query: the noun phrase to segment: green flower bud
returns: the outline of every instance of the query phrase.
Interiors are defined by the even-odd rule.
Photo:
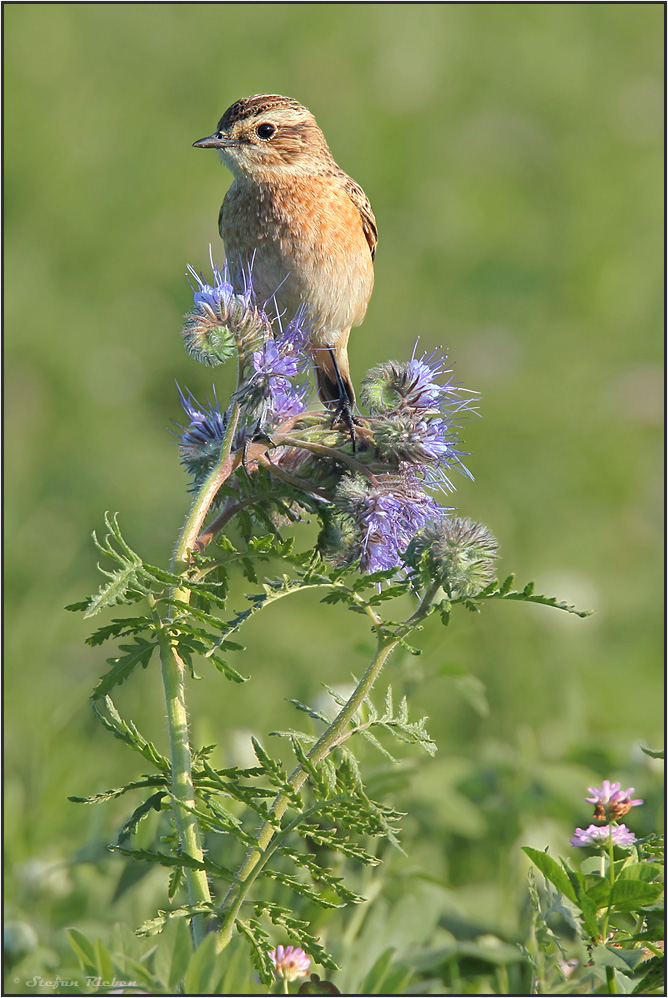
[[[489,585],[495,578],[495,561],[498,555],[498,543],[486,526],[466,518],[453,518],[443,517],[420,532],[411,542],[406,552],[406,561],[425,585],[432,581],[438,581],[449,597],[453,599],[475,596]]]

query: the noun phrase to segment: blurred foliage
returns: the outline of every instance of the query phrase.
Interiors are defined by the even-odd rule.
[[[482,391],[482,418],[464,427],[475,484],[462,478],[456,500],[460,513],[484,521],[501,541],[504,573],[535,578],[540,589],[598,612],[582,621],[541,608],[489,606],[481,617],[459,615],[445,635],[436,622],[424,628],[422,658],[392,661],[386,678],[427,714],[441,753],[432,761],[408,762],[387,793],[405,818],[406,858],[391,858],[373,920],[386,905],[400,935],[399,911],[413,889],[410,871],[437,881],[434,923],[457,940],[489,931],[518,939],[528,870],[519,844],[562,851],[575,823],[583,823],[582,789],[603,776],[633,785],[648,802],[634,828],[641,835],[660,820],[656,763],[641,755],[639,743],[656,747],[661,737],[662,581],[662,5],[651,4],[6,4],[5,14],[6,632],[8,888],[11,918],[37,931],[20,975],[59,965],[66,925],[104,936],[113,920],[136,924],[164,899],[164,884],[153,870],[131,891],[104,849],[126,812],[76,808],[66,794],[93,793],[126,778],[128,758],[93,721],[86,698],[104,668],[103,653],[85,647],[81,621],[61,610],[93,587],[95,555],[88,536],[106,509],[121,509],[127,540],[151,562],[165,565],[188,503],[186,481],[167,429],[180,416],[175,379],[201,397],[211,390],[211,373],[192,364],[179,341],[180,320],[190,301],[184,267],[223,259],[215,220],[229,177],[213,155],[191,149],[233,100],[253,92],[280,92],[312,108],[338,161],[369,193],[379,225],[376,286],[364,326],[353,333],[350,354],[356,383],[373,363],[443,344],[461,384]],[[251,729],[261,734],[291,722],[286,696],[313,701],[322,682],[345,684],[366,660],[365,637],[312,597],[268,610],[263,627],[248,630],[254,680],[239,690],[209,672],[191,692],[194,740],[222,745],[219,761],[244,764]],[[164,749],[162,694],[157,675],[148,672],[118,706]]]

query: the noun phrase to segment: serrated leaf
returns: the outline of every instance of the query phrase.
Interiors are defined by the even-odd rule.
[[[116,737],[123,741],[154,765],[158,770],[167,775],[171,773],[171,768],[168,760],[159,753],[153,744],[144,738],[132,722],[127,723],[122,719],[110,697],[106,696],[105,702],[110,718],[105,717],[96,705],[95,701],[90,701],[93,711],[100,722]]]
[[[253,963],[258,972],[261,982],[268,985],[274,981],[273,965],[269,957],[269,934],[253,919],[248,921],[237,918],[234,923],[237,931],[244,936],[250,945]]]
[[[83,615],[87,618],[93,616],[103,608],[123,604],[131,604],[150,592],[150,587],[146,583],[141,559],[126,543],[121,534],[116,514],[105,513],[105,525],[109,531],[101,542],[94,531],[92,535],[95,545],[101,553],[119,565],[118,569],[108,571],[99,566],[100,572],[110,580],[101,586],[97,594],[90,599],[89,606]]]
[[[233,871],[216,863],[209,859],[199,860],[183,852],[173,855],[162,853],[158,851],[145,849],[131,849],[121,846],[111,846],[111,851],[120,853],[137,860],[161,865],[168,868],[177,867],[203,871],[226,880],[234,881],[235,877]]]
[[[150,776],[118,788],[113,788],[107,791],[86,797],[70,796],[67,798],[70,802],[86,804],[102,803],[121,796],[128,792],[137,789],[142,789],[148,787],[166,787],[170,784],[167,778],[159,776]]]
[[[168,880],[168,887],[167,894],[169,902],[172,903],[177,893],[185,881],[183,867],[175,867],[170,874]]]
[[[151,618],[144,616],[133,617],[114,619],[110,624],[100,627],[86,639],[86,643],[92,646],[100,645],[112,637],[123,637],[132,634],[136,634],[146,630],[153,631],[154,625]]]
[[[563,601],[559,601],[556,597],[548,597],[534,592],[534,583],[530,582],[520,591],[511,589],[513,576],[509,576],[502,585],[495,589],[488,588],[479,593],[476,597],[468,598],[453,599],[453,603],[458,602],[463,603],[471,609],[477,609],[477,604],[487,599],[505,599],[538,604],[553,607],[582,618],[589,616],[594,612],[590,610],[581,611]]]
[[[151,936],[161,932],[162,928],[171,920],[175,918],[191,918],[197,915],[216,915],[216,908],[212,903],[206,902],[199,902],[192,905],[185,905],[178,908],[167,911],[163,910],[159,910],[156,916],[143,923],[140,927],[136,929],[136,934],[142,936]]]
[[[654,903],[663,893],[663,885],[637,880],[617,880],[614,885],[611,900],[615,910],[620,912],[625,911],[631,912],[643,907]]]
[[[106,661],[113,666],[100,680],[91,695],[94,700],[106,697],[115,686],[120,685],[129,677],[137,665],[141,665],[146,670],[154,650],[157,646],[157,641],[147,641],[140,637],[136,637],[134,645],[122,645],[118,647],[127,654],[120,657]]]
[[[153,811],[160,812],[162,799],[168,795],[164,792],[158,792],[150,797],[138,807],[124,824],[117,838],[117,845],[121,845],[125,841],[135,832],[138,825],[142,819],[146,817]]]
[[[89,608],[92,598],[87,598],[87,599],[69,604],[64,606],[64,609],[71,612],[80,612],[85,611]]]
[[[323,884],[335,893],[344,901],[354,903],[365,902],[365,898],[346,887],[342,878],[336,876],[322,866],[313,854],[296,852],[288,846],[281,846],[277,851],[282,855],[288,857],[296,866],[306,869],[314,882]]]
[[[218,655],[213,652],[207,652],[204,656],[212,661],[218,670],[224,674],[231,681],[241,684],[247,682],[249,678],[242,675]]]
[[[340,903],[331,901],[296,878],[269,868],[265,868],[262,872],[261,877],[272,879],[311,901],[319,907],[326,909],[344,907]]]
[[[374,746],[383,756],[393,763],[397,762],[396,758],[385,748],[371,731],[362,729],[360,733],[364,739]]]
[[[326,725],[330,723],[331,719],[327,717],[324,713],[320,712],[296,699],[286,698],[288,703],[292,704],[299,710],[309,715],[312,719],[323,722]]]
[[[333,970],[340,969],[331,956],[320,942],[319,938],[311,934],[308,930],[308,923],[301,919],[294,917],[290,910],[273,903],[264,901],[252,902],[258,917],[266,913],[273,923],[285,929],[291,938],[296,939],[300,946],[319,964]]]
[[[665,957],[654,956],[641,965],[640,970],[643,974],[642,978],[635,986],[632,992],[635,995],[663,995],[665,991]]]

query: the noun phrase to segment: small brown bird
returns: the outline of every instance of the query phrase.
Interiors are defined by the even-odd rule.
[[[351,327],[362,323],[373,286],[373,259],[378,238],[372,207],[362,189],[337,165],[311,112],[295,100],[279,95],[255,95],[234,102],[220,120],[214,134],[194,142],[196,148],[215,148],[235,178],[220,208],[219,227],[233,281],[243,288],[243,274],[252,271],[253,285],[259,299],[275,300],[278,312],[287,322],[304,306],[312,326],[309,348],[315,365],[320,398],[328,407],[336,409],[352,429],[353,388],[350,378],[347,345]]]

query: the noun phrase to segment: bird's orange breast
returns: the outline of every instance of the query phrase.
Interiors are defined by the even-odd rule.
[[[253,285],[260,300],[276,296],[278,307],[289,319],[302,304],[307,306],[314,325],[313,345],[325,345],[336,333],[362,322],[373,286],[373,262],[359,212],[336,178],[326,176],[300,179],[278,185],[262,185],[236,180],[227,193],[220,215],[220,228],[231,270],[252,267]]]

